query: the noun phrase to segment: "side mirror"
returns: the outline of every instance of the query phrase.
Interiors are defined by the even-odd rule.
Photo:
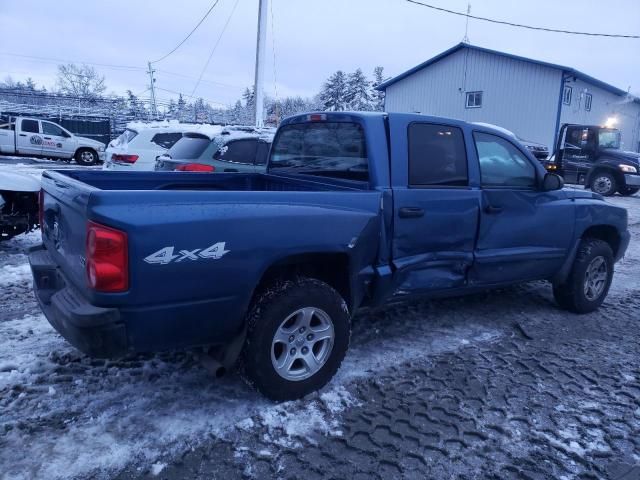
[[[543,180],[542,185],[542,191],[550,191],[559,190],[563,188],[564,184],[563,178],[557,174],[551,173],[546,173]]]

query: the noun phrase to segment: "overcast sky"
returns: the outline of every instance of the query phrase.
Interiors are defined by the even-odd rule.
[[[98,1],[58,0],[54,3],[40,0],[0,0],[0,80],[10,74],[15,81],[30,76],[40,85],[54,86],[57,60],[38,60],[15,56],[20,55],[123,66],[136,68],[95,67],[105,76],[109,92],[122,93],[128,89],[143,96],[148,84],[145,62],[162,57],[180,42],[209,8],[213,0]],[[359,67],[369,76],[376,65],[384,66],[386,76],[394,76],[460,42],[464,35],[465,19],[411,4],[403,0],[271,0],[273,23],[269,17],[265,91],[274,95],[274,63],[279,95],[298,94],[304,96],[316,94],[326,77],[339,68],[349,72]],[[176,97],[168,90],[190,94],[203,67],[235,4],[239,2],[195,95],[225,105],[235,102],[245,87],[253,83],[258,0],[220,0],[204,23],[177,52],[155,65],[159,98]],[[599,38],[538,32],[470,20],[468,36],[472,44],[572,67],[625,90],[640,94],[640,40]],[[473,0],[471,4],[472,14],[520,23],[572,30],[640,35],[640,0]],[[424,0],[428,3],[460,11],[466,10],[467,0]]]

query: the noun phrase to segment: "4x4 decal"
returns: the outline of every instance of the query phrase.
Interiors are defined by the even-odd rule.
[[[202,259],[209,259],[218,260],[230,251],[225,249],[226,242],[218,242],[204,249],[197,248],[193,250],[179,250],[178,254],[174,254],[175,250],[174,246],[165,247],[151,254],[143,259],[146,263],[155,264],[166,265],[173,262],[177,263],[185,260],[196,261]]]

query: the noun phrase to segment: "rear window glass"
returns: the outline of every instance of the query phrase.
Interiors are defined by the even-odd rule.
[[[467,162],[466,153],[462,131],[458,128],[444,125],[420,123],[414,123],[409,126],[408,132],[409,136],[409,184],[417,186],[463,186],[468,184],[467,175]]]
[[[176,133],[159,133],[153,136],[151,142],[161,147],[166,149],[170,149],[176,142],[182,138],[182,133]]]
[[[137,137],[137,132],[133,130],[129,129],[126,129],[122,134],[115,139],[112,143],[113,146],[123,146],[129,143],[136,135]]]
[[[280,169],[301,173],[351,179],[364,181],[368,180],[368,164],[364,132],[360,124],[343,122],[318,122],[287,125],[281,128],[272,147],[269,166],[270,170]]]
[[[248,139],[244,140],[238,140],[227,143],[225,146],[216,151],[213,157],[216,160],[234,163],[249,164],[253,164],[256,156],[257,139]]]
[[[189,134],[187,133],[175,143],[168,153],[172,159],[196,159],[200,157],[210,144],[211,140],[205,136],[197,134]]]
[[[38,121],[34,120],[28,120],[24,119],[26,120],[22,120],[21,127],[22,131],[32,133],[39,133]]]

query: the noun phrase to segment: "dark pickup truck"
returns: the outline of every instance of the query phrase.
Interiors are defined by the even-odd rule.
[[[617,192],[622,195],[627,196],[633,195],[640,190],[640,154],[621,150],[621,133],[618,129],[589,125],[564,124],[559,132],[558,141],[554,154],[547,160],[542,162],[548,171],[561,175],[566,183],[584,185],[591,190],[604,196],[611,196]]]
[[[326,384],[338,369],[349,345],[351,316],[358,308],[416,297],[463,294],[530,280],[548,279],[559,306],[579,313],[597,310],[608,292],[616,261],[623,256],[629,241],[626,210],[606,203],[601,196],[587,191],[563,190],[561,177],[546,171],[527,149],[499,130],[452,120],[411,114],[347,113],[308,113],[285,120],[275,136],[266,173],[226,174],[84,171],[44,172],[42,208],[43,244],[29,253],[36,295],[49,321],[70,342],[88,355],[103,356],[205,346],[222,365],[240,364],[241,371],[265,396],[280,400],[300,397]]]

